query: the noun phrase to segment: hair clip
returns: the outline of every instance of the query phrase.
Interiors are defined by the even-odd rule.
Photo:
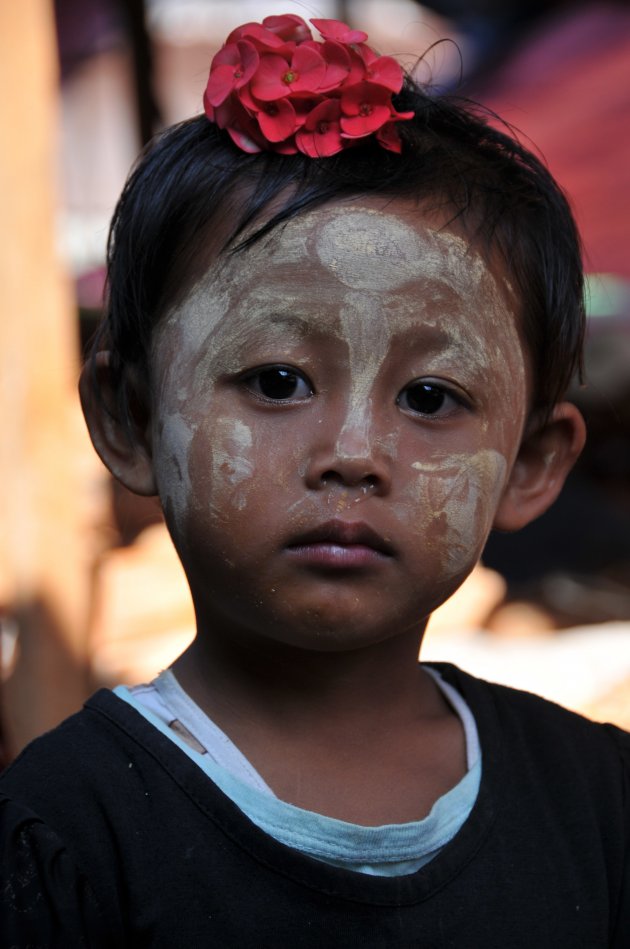
[[[379,55],[366,44],[367,34],[332,19],[310,19],[324,40],[315,42],[308,24],[298,15],[267,16],[261,23],[247,23],[232,31],[221,49],[213,58],[203,99],[206,116],[227,132],[238,147],[249,154],[266,150],[286,154],[302,153],[313,158],[331,156],[372,136],[387,150],[401,152],[401,143],[396,123],[413,118],[414,112],[396,112],[391,97],[403,87],[403,69],[393,58]]]

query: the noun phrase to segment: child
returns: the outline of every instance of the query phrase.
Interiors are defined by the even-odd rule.
[[[181,947],[627,947],[630,943],[630,736],[611,726],[596,725],[536,697],[478,680],[452,666],[417,664],[418,649],[428,617],[472,571],[491,528],[515,531],[551,505],[584,442],[584,421],[561,396],[580,361],[583,319],[580,255],[575,227],[560,189],[533,155],[454,101],[428,96],[365,44],[366,35],[334,21],[312,21],[324,38],[316,43],[301,18],[286,15],[236,29],[212,64],[204,115],[167,130],[136,166],[116,210],[109,247],[109,311],[81,381],[83,406],[96,449],[115,476],[138,495],[158,494],[195,603],[198,637],[174,665],[149,685],[98,692],[81,712],[25,750],[1,780],[3,829],[2,946]]]

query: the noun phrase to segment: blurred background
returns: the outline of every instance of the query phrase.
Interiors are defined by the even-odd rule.
[[[549,513],[517,535],[492,535],[480,567],[431,621],[422,657],[454,661],[477,674],[538,692],[600,720],[612,720],[630,729],[630,4],[479,0],[317,0],[55,0],[0,4],[0,74],[3,91],[0,128],[0,530],[1,756],[8,761],[28,740],[74,711],[96,686],[149,680],[187,645],[195,625],[186,585],[155,501],[133,497],[113,483],[91,449],[75,392],[81,358],[101,312],[108,222],[130,166],[142,145],[164,126],[198,112],[211,58],[233,26],[277,12],[337,18],[367,31],[371,45],[398,58],[425,83],[481,101],[517,128],[519,136],[540,152],[570,197],[583,236],[588,285],[587,387],[576,384],[571,395],[586,415],[590,433],[587,447],[563,495]]]

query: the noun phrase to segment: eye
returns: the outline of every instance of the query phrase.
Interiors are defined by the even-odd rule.
[[[463,401],[443,386],[424,381],[414,381],[400,392],[396,402],[403,410],[424,416],[446,415],[453,411],[456,406],[461,405]]]
[[[314,393],[313,387],[307,378],[297,371],[289,367],[279,365],[259,368],[247,374],[243,380],[244,385],[255,395],[266,400],[276,402],[288,402],[299,401],[310,398]]]

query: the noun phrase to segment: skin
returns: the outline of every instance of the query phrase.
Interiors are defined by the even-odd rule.
[[[198,638],[174,667],[182,683],[242,748],[280,796],[300,805],[368,824],[419,818],[465,771],[462,726],[415,660],[427,616],[464,580],[478,559],[519,446],[527,412],[527,362],[508,285],[467,243],[406,204],[367,200],[347,207],[329,206],[303,215],[245,253],[216,263],[156,333],[152,357],[153,398],[152,463],[167,521],[188,577],[197,614]],[[389,553],[356,567],[324,566],[292,555],[296,538],[331,519],[369,525],[389,546]],[[258,369],[281,364],[299,375],[289,399],[270,399],[261,392]],[[422,379],[443,403],[424,415],[409,404],[408,387]],[[366,768],[380,742],[382,768],[371,774],[372,800],[365,803]],[[338,763],[330,748],[345,747],[344,791],[338,789]],[[393,772],[400,786],[394,796],[390,787]]]
[[[239,255],[220,257],[155,331],[151,356],[150,419],[138,424],[135,442],[91,394],[88,373],[82,381],[82,400],[95,445],[108,467],[134,492],[160,495],[170,531],[188,577],[197,617],[197,638],[173,666],[180,683],[242,750],[279,797],[293,804],[356,823],[380,824],[420,819],[466,773],[465,744],[460,721],[416,659],[428,615],[460,585],[477,561],[491,527],[514,531],[542,513],[554,500],[584,441],[584,425],[575,407],[556,405],[542,427],[529,417],[532,383],[528,355],[519,331],[519,304],[500,266],[483,258],[454,232],[409,202],[372,198],[331,205],[301,215]],[[102,388],[108,390],[108,355],[98,359]],[[278,367],[289,376],[280,390]]]
[[[376,642],[391,635],[393,623],[414,626],[463,581],[479,557],[521,436],[527,406],[526,361],[506,289],[460,237],[426,227],[417,211],[384,212],[374,207],[325,208],[295,220],[269,241],[211,271],[161,328],[154,347],[155,421],[153,457],[159,492],[202,619],[207,612],[215,629],[219,602],[224,599],[221,618],[236,627],[230,634],[246,640],[263,636],[302,647],[334,650]],[[281,552],[295,536],[335,517],[365,522],[396,547],[396,555],[370,569],[332,576],[288,562]],[[286,365],[301,374],[294,398],[273,403],[257,394],[256,367]],[[444,406],[427,417],[396,402],[414,380],[425,380],[444,390]]]

